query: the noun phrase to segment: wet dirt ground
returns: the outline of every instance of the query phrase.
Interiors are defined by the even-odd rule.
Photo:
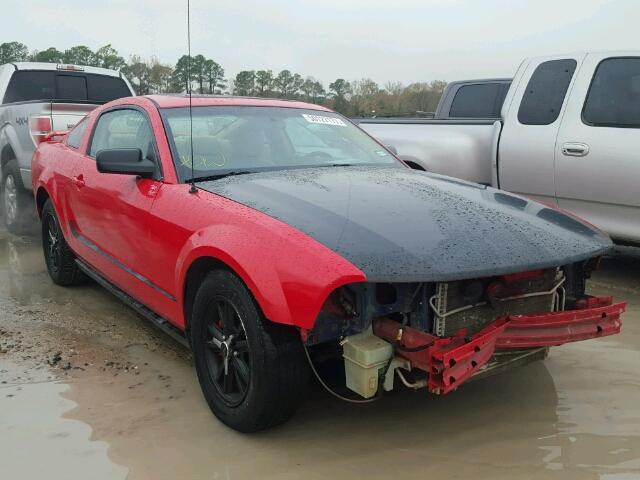
[[[396,391],[378,402],[362,407],[341,403],[316,387],[297,415],[285,426],[248,437],[227,429],[212,416],[201,395],[189,354],[95,284],[69,289],[54,286],[47,278],[38,239],[14,237],[0,230],[0,479],[251,479],[430,478],[455,479],[591,479],[614,480],[640,479],[640,254],[629,249],[607,258],[591,283],[591,293],[608,294],[630,301],[622,335],[554,348],[547,360],[469,384],[445,398],[428,396],[424,392]]]

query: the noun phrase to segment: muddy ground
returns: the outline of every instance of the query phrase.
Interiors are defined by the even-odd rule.
[[[431,397],[422,392],[398,391],[371,405],[357,406],[344,404],[314,387],[308,401],[287,425],[249,437],[227,429],[211,415],[201,395],[188,353],[158,332],[95,284],[69,289],[54,286],[46,275],[38,240],[32,237],[19,238],[0,231],[0,479],[247,479],[431,478],[454,479],[591,479],[614,480],[640,479],[640,254],[628,249],[605,261],[589,287],[593,293],[610,294],[630,301],[622,335],[554,348],[548,359],[501,375],[475,382],[444,398]]]

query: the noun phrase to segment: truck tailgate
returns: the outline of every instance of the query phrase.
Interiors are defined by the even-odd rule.
[[[49,105],[49,112],[51,116],[53,131],[66,131],[72,128],[86,115],[99,105],[93,104],[61,103],[53,103]]]

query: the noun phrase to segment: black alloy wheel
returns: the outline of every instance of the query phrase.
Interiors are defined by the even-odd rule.
[[[249,386],[251,371],[251,363],[246,333],[243,322],[237,307],[227,298],[218,295],[214,300],[213,314],[208,325],[206,359],[211,378],[220,395],[224,400],[226,404],[233,407],[239,405],[246,396]]]

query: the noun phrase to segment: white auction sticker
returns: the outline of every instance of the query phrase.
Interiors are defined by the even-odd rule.
[[[347,126],[345,122],[339,118],[318,115],[306,114],[301,115],[310,123],[322,124],[326,125],[341,126],[345,127]]]

